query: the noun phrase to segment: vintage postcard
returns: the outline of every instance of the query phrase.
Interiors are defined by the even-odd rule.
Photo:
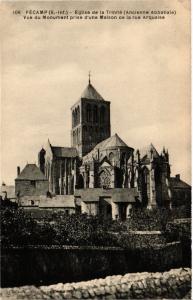
[[[191,34],[190,30],[191,18],[190,0],[178,0],[84,1],[1,1],[1,11],[1,137],[1,186],[0,190],[1,212],[1,285],[2,299],[158,299],[191,299],[191,82]]]

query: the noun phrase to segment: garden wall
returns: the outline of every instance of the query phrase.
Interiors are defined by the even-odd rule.
[[[191,287],[191,270],[187,268],[188,269],[175,269],[168,272],[160,273],[136,273],[114,276],[110,276],[103,279],[68,284],[59,283],[55,285],[47,286],[41,286],[38,288],[34,286],[28,286],[17,288],[2,289],[2,298],[6,300],[11,299],[27,300],[36,299],[110,299],[165,299],[191,299],[191,295],[190,291]]]
[[[154,271],[163,271],[182,266],[182,260],[181,245],[179,241],[162,246],[158,246],[153,248],[136,249],[124,250],[120,248],[106,247],[93,247],[47,246],[33,246],[6,248],[2,249],[1,254],[1,282],[3,287],[7,286],[17,286],[29,284],[41,285],[42,284],[49,284],[57,282],[69,282],[86,280],[103,277],[114,274],[123,274],[131,272]]]
[[[111,236],[115,236],[118,243],[121,247],[132,248],[144,248],[146,247],[151,248],[158,245],[164,245],[166,244],[166,240],[164,234],[159,231],[128,231],[130,232],[126,232],[116,233],[110,232]]]

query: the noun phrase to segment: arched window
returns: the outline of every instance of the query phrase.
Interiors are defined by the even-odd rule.
[[[77,109],[75,108],[74,121],[74,126],[78,125],[77,124]]]
[[[74,128],[75,124],[75,111],[73,111],[72,114],[72,125]]]
[[[101,123],[104,123],[105,121],[105,108],[103,105],[100,109],[100,117]]]
[[[83,133],[82,134],[84,139],[87,139],[87,126],[83,126]]]
[[[127,165],[126,164],[126,154],[124,151],[121,156],[121,166]]]
[[[93,111],[93,119],[94,123],[97,123],[98,121],[98,109],[96,105],[95,104]]]
[[[78,177],[77,182],[77,187],[80,189],[84,188],[84,179],[81,173]]]
[[[87,122],[91,122],[91,107],[89,103],[86,108],[86,116]]]
[[[146,167],[145,169],[144,167],[143,172],[144,183],[147,184],[149,179],[149,171]]]
[[[81,123],[80,122],[80,109],[78,105],[77,112],[77,124]]]
[[[109,160],[112,166],[113,164],[114,166],[114,153],[111,152],[109,155]]]

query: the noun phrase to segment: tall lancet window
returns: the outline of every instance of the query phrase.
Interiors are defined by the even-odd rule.
[[[93,115],[93,119],[94,123],[97,123],[98,119],[98,109],[96,105],[94,107]]]
[[[78,105],[77,112],[77,124],[81,123],[80,122],[80,109]]]
[[[91,107],[89,103],[86,108],[86,114],[87,122],[91,122]]]

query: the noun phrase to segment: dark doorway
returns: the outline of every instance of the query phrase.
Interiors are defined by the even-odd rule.
[[[103,198],[100,197],[99,204],[99,215],[106,219],[111,219],[112,217],[112,207],[110,203]]]
[[[84,187],[84,179],[82,175],[80,174],[78,177],[77,184],[78,182],[77,187],[79,189],[85,188]]]
[[[119,218],[121,221],[125,221],[126,219],[126,215],[127,205],[129,204],[125,203],[118,203],[119,213]]]
[[[117,169],[116,172],[116,187],[118,188],[122,188],[123,182],[123,170],[121,169]]]

